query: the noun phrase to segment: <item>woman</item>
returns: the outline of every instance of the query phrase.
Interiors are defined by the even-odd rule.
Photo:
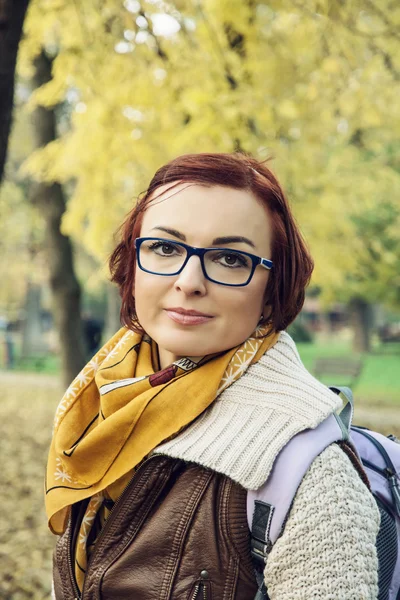
[[[56,599],[95,598],[252,600],[258,590],[250,552],[246,508],[247,491],[259,488],[266,482],[276,455],[295,434],[318,425],[341,405],[338,397],[313,378],[303,367],[292,339],[284,331],[301,310],[313,265],[279,184],[268,168],[248,155],[237,153],[182,155],[157,171],[148,189],[124,224],[121,240],[111,257],[111,271],[121,293],[123,327],[96,355],[68,389],[58,409],[47,471],[46,500],[50,528],[60,536],[55,553],[54,584]],[[380,519],[376,505],[342,446],[332,444],[314,461],[300,485],[282,533],[268,556],[264,577],[270,600],[323,598],[368,600],[377,598],[377,560],[375,544]]]

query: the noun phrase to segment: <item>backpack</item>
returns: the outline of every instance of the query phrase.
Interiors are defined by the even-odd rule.
[[[366,476],[380,512],[381,522],[376,544],[379,564],[378,579],[378,600],[400,600],[400,443],[393,435],[386,437],[380,433],[352,425],[353,411],[353,397],[350,388],[330,387],[337,394],[342,393],[348,402],[339,414],[332,414],[315,429],[306,430],[294,436],[278,455],[267,482],[257,491],[249,491],[247,495],[247,511],[249,527],[251,531],[251,552],[254,562],[257,580],[259,586],[255,600],[269,600],[263,578],[263,573],[269,552],[282,531],[293,500],[303,477],[315,458],[333,442],[344,441],[349,443],[354,452],[355,465],[363,478]]]

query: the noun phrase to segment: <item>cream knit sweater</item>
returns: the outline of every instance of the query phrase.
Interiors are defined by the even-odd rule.
[[[378,568],[375,542],[379,527],[379,512],[374,500],[355,471],[349,459],[337,445],[333,444],[317,457],[304,478],[294,500],[284,532],[275,544],[269,556],[265,572],[265,580],[270,600],[376,600],[378,593]]]
[[[379,527],[379,512],[373,498],[357,474],[349,459],[337,445],[332,444],[313,463],[303,479],[292,505],[284,531],[269,555],[265,571],[265,579],[270,600],[377,600],[378,565],[375,542]],[[203,414],[177,437],[158,447],[154,452],[197,463],[226,475],[250,490],[258,489],[265,483],[278,453],[295,434],[308,428],[314,428],[330,414],[340,408],[341,402],[338,397],[315,379],[303,366],[294,343],[287,333],[282,332],[277,343],[237,381],[225,390]]]

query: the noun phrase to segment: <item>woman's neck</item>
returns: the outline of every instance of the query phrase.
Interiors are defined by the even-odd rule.
[[[186,357],[179,355],[173,353],[161,348],[157,346],[158,354],[158,360],[161,371],[166,368],[174,362],[182,358],[188,358],[193,362],[197,363],[204,357]]]

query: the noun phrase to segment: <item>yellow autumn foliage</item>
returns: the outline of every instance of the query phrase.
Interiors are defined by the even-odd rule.
[[[311,1],[178,0],[167,2],[160,0],[88,0],[84,3],[61,0],[32,0],[18,62],[21,76],[29,76],[33,59],[42,46],[54,57],[52,81],[33,93],[28,106],[62,104],[69,115],[69,126],[56,141],[32,154],[25,163],[25,172],[44,181],[74,182],[62,229],[81,241],[92,254],[103,261],[111,247],[112,233],[160,165],[185,152],[247,150],[262,159],[273,154],[275,170],[285,186],[316,259],[314,282],[323,288],[327,298],[338,292],[345,298],[358,293],[400,304],[399,281],[399,228],[391,227],[379,212],[383,204],[392,206],[392,223],[399,223],[400,159],[398,100],[400,93],[400,59],[399,44],[400,8],[385,0],[379,3]],[[369,246],[364,238],[370,234],[384,237],[381,245]],[[361,228],[362,214],[370,215]],[[385,292],[388,284],[398,290]],[[371,286],[371,272],[377,279]]]

